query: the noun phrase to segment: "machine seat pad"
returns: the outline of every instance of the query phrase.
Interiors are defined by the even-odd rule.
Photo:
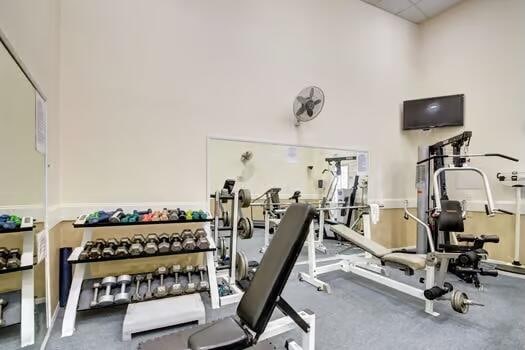
[[[464,224],[463,220],[461,203],[459,201],[449,200],[442,200],[441,202],[442,210],[438,218],[438,227],[440,231],[451,232],[464,232]]]
[[[340,224],[338,225],[331,226],[331,230],[350,242],[355,245],[378,258],[382,258],[384,256],[388,254],[392,254],[392,250],[387,248],[376,242],[367,238],[344,225]]]
[[[188,340],[188,347],[192,350],[226,350],[244,348],[248,347],[250,344],[250,338],[246,332],[234,318],[229,317],[216,322],[215,322],[191,335]]]
[[[385,262],[389,262],[397,264],[406,266],[414,270],[420,270],[425,269],[426,265],[426,254],[418,254],[396,253],[392,253],[385,255],[380,259]]]

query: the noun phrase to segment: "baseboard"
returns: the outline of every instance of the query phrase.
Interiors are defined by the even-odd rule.
[[[40,350],[45,350],[46,346],[54,326],[56,319],[58,315],[59,309],[60,309],[59,304],[57,304],[54,310],[49,327],[48,328],[46,334],[40,347]]]

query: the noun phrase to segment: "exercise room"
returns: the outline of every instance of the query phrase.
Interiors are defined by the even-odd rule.
[[[0,335],[0,350],[31,349],[256,350],[525,349],[525,222],[525,0],[148,0],[0,0]]]

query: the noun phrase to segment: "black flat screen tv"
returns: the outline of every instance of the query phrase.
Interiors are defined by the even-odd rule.
[[[427,129],[439,127],[454,126],[463,126],[464,122],[464,94],[453,95],[403,101],[403,130],[422,129]]]

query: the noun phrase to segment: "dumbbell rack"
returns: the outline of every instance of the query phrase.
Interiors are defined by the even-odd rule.
[[[206,256],[206,261],[210,291],[211,305],[214,309],[219,308],[219,299],[216,274],[215,270],[214,253],[216,246],[211,234],[209,223],[214,219],[187,220],[152,221],[128,223],[110,223],[110,222],[95,224],[73,224],[73,227],[83,229],[83,235],[80,247],[76,247],[73,251],[68,260],[71,264],[76,264],[73,276],[63,320],[62,329],[62,337],[72,336],[75,330],[76,316],[78,311],[80,295],[83,283],[87,274],[86,268],[89,264],[102,262],[110,260],[121,260],[145,258],[153,258],[161,256],[204,253]],[[87,241],[92,240],[92,234],[95,229],[102,229],[106,227],[127,226],[177,224],[190,224],[193,223],[203,223],[203,227],[207,234],[210,245],[209,249],[164,253],[165,254],[133,256],[95,259],[79,261],[78,257]],[[177,298],[180,296],[174,296],[170,298]]]
[[[215,200],[214,225],[214,241],[218,243],[219,237],[219,217],[218,213],[220,206],[221,200],[232,200],[232,216],[230,220],[231,224],[230,245],[230,268],[227,270],[220,270],[217,274],[217,280],[222,279],[229,285],[232,294],[219,297],[220,302],[220,306],[222,306],[239,302],[244,293],[236,284],[236,260],[237,246],[239,210],[239,195],[238,191],[234,191],[229,195],[221,194],[221,191],[217,191],[214,196],[210,196]],[[215,252],[215,262],[218,263],[218,257]]]
[[[33,269],[34,255],[34,226],[10,230],[1,230],[0,234],[19,233],[23,233],[23,244],[20,261],[20,267],[9,269],[4,269],[0,270],[0,274],[12,273],[21,271],[22,276],[20,296],[20,318],[14,317],[10,319],[6,316],[6,323],[5,327],[20,323],[21,348],[27,346],[34,344],[34,329],[35,325],[34,318],[34,273]],[[10,308],[8,304],[6,311]]]

